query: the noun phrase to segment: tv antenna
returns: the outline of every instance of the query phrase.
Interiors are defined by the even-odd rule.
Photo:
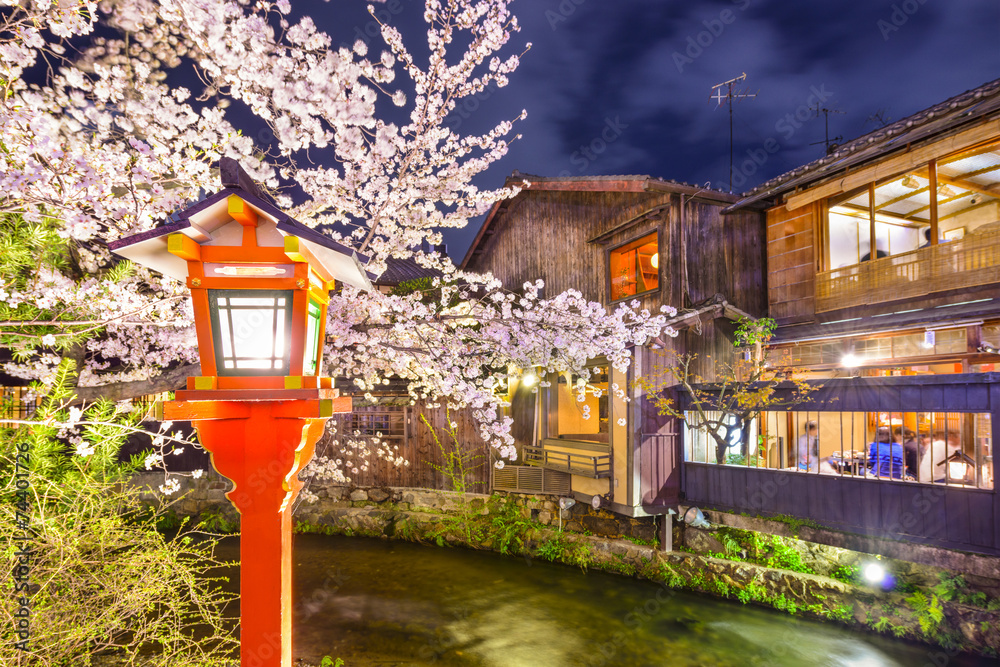
[[[831,140],[829,136],[829,114],[833,113],[838,114],[845,114],[846,112],[839,110],[820,108],[819,103],[815,104],[815,117],[819,118],[819,113],[823,113],[825,120],[825,140],[822,142],[813,142],[808,145],[817,145],[821,143],[825,144],[826,155],[828,155],[837,148],[839,144],[843,139],[843,135],[838,135]]]
[[[738,90],[734,91],[733,85],[745,81],[747,76],[745,72],[740,76],[711,87],[714,92],[709,98],[717,101],[717,108],[721,107],[725,101],[728,106],[729,114],[730,146],[729,183],[729,192],[732,193],[733,167],[733,101],[757,97],[757,93],[749,93]],[[723,93],[723,87],[725,87],[725,93]]]

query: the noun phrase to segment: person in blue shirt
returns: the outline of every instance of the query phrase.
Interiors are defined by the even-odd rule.
[[[878,428],[875,441],[869,444],[868,466],[872,475],[882,478],[902,479],[904,475],[904,461],[905,455],[902,443],[893,441],[892,433],[889,427],[883,426]]]

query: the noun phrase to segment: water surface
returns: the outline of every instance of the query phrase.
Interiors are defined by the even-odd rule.
[[[616,666],[631,667],[715,665],[834,666],[843,667],[996,665],[998,661],[947,656],[944,652],[793,617],[774,611],[671,590],[653,583],[534,560],[462,549],[447,549],[370,538],[299,535],[294,542],[294,656],[317,662],[325,655],[344,658],[347,667],[409,665],[508,667]],[[238,541],[230,537],[219,546],[219,557],[238,559]],[[238,573],[233,571],[231,585],[238,586]]]

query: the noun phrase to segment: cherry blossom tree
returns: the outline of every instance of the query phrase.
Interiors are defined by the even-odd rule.
[[[444,121],[463,99],[492,87],[504,87],[530,44],[514,45],[518,24],[505,0],[425,0],[427,55],[418,57],[395,27],[379,22],[384,48],[376,54],[363,41],[341,48],[307,16],[293,21],[289,0],[61,0],[0,0],[4,8],[0,39],[0,227],[4,273],[0,285],[0,344],[13,358],[3,368],[9,374],[47,384],[67,358],[75,363],[78,401],[103,397],[119,400],[173,388],[198,371],[191,307],[183,284],[120,261],[106,250],[106,242],[151,228],[203,192],[219,190],[218,159],[232,156],[290,214],[370,256],[369,270],[380,274],[390,257],[409,258],[441,272],[432,290],[398,297],[346,287],[331,300],[326,349],[329,373],[351,378],[363,394],[396,377],[408,380],[411,399],[473,409],[484,438],[503,460],[515,454],[500,390],[510,367],[586,373],[586,360],[603,355],[622,370],[629,364],[631,346],[666,332],[664,315],[622,305],[612,312],[572,291],[541,299],[541,281],[509,290],[492,276],[459,271],[446,257],[420,250],[421,242],[440,243],[442,230],[460,227],[499,200],[516,194],[513,189],[479,190],[471,180],[506,153],[519,118],[502,119],[484,134],[458,135]],[[260,145],[241,132],[239,107],[269,126],[274,139]],[[203,90],[193,91],[177,84],[181,71],[196,70]]]

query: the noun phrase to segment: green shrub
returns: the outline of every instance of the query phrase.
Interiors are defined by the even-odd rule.
[[[210,509],[201,514],[197,528],[208,533],[231,534],[235,534],[239,532],[240,523],[239,519],[231,520],[220,510]],[[295,532],[299,532],[297,524]]]
[[[944,615],[937,596],[933,595],[929,598],[922,592],[918,591],[906,599],[906,603],[912,608],[916,617],[922,632],[927,636],[931,636],[935,635],[939,625],[943,621]]]
[[[65,422],[67,414],[52,407],[67,399],[67,392],[56,388],[35,417],[40,424],[0,430],[0,556],[6,564],[14,563],[17,511],[23,510],[14,485],[15,454],[21,444],[29,448],[31,495],[26,499],[34,533],[29,546],[35,553],[30,565],[31,636],[28,652],[20,653],[13,642],[15,585],[9,569],[0,584],[4,602],[0,611],[0,665],[89,666],[92,656],[112,652],[126,664],[148,667],[221,667],[232,663],[231,653],[237,644],[231,634],[235,623],[222,617],[223,606],[233,598],[218,591],[217,581],[206,574],[219,564],[212,555],[214,540],[196,541],[183,532],[170,538],[157,530],[158,510],[151,513],[141,504],[138,491],[127,483],[136,463],[118,464],[117,456],[127,434],[136,427],[134,418],[111,402],[99,402],[85,412],[77,446],[88,455],[71,454],[53,423]],[[68,365],[60,368],[59,388],[64,384]]]

